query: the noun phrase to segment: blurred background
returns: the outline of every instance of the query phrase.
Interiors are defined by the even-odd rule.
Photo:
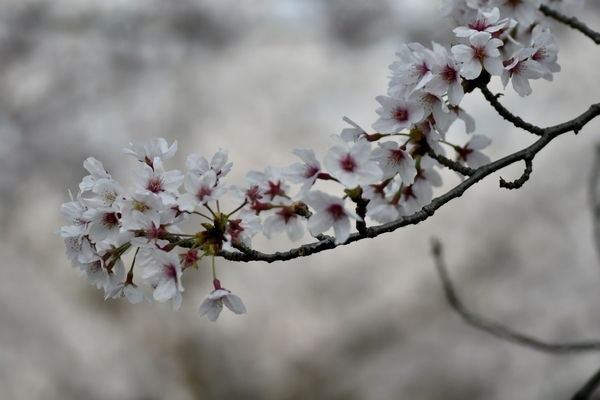
[[[396,0],[361,1],[357,0],[186,0],[166,2],[157,0],[1,0],[0,5],[0,248],[2,259],[0,286],[0,398],[5,399],[440,399],[568,399],[600,366],[600,354],[551,356],[501,341],[466,325],[446,304],[430,252],[431,237],[438,237],[445,246],[446,261],[463,299],[475,312],[551,342],[600,338],[600,268],[593,238],[593,215],[588,202],[589,181],[599,137],[600,120],[593,121],[577,136],[568,133],[554,141],[535,159],[533,177],[520,191],[499,189],[498,176],[511,180],[521,176],[522,164],[491,176],[417,226],[291,262],[239,264],[218,260],[219,276],[224,286],[243,298],[249,314],[239,317],[225,310],[216,324],[195,315],[202,298],[212,290],[209,263],[184,274],[184,305],[174,313],[169,304],[131,305],[124,299],[103,301],[103,293],[79,278],[64,254],[63,241],[52,233],[67,222],[58,210],[86,173],[81,163],[94,155],[125,188],[131,186],[130,171],[136,160],[121,154],[121,148],[156,137],[179,141],[179,154],[165,165],[185,171],[185,157],[192,152],[210,157],[222,146],[235,166],[226,183],[240,185],[247,170],[286,166],[298,160],[290,152],[297,147],[310,147],[322,158],[333,134],[341,133],[343,115],[368,128],[377,118],[375,97],[386,93],[389,70],[401,42],[451,42],[451,23],[438,17],[438,1]],[[561,70],[552,82],[533,81],[533,94],[524,100],[507,88],[502,103],[526,120],[544,127],[571,119],[598,101],[600,52],[590,40],[556,25]],[[488,153],[494,160],[522,148],[534,139],[500,119],[479,93],[467,96],[461,105],[477,120],[477,132],[494,138]],[[577,15],[592,27],[600,29],[600,4],[591,0]],[[261,251],[286,250],[291,246],[285,237],[271,242],[258,235],[252,244]],[[449,138],[464,144],[463,126],[457,123]],[[446,189],[460,181],[454,173],[443,172]],[[503,91],[497,81],[491,89]]]

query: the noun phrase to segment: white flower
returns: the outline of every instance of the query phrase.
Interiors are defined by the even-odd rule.
[[[528,27],[534,23],[537,10],[541,4],[541,0],[490,0],[489,5],[490,7],[499,6],[502,15],[508,15],[518,21],[519,21],[519,26]]]
[[[392,80],[390,84],[390,93],[403,92],[402,88],[398,88],[395,86],[407,87],[409,93],[415,90],[421,89],[433,76],[431,71],[436,62],[432,52],[419,43],[401,44],[401,50],[395,54],[402,59],[393,63],[390,67],[393,73]]]
[[[346,242],[350,233],[350,218],[360,221],[363,219],[355,213],[355,212],[346,206],[344,200],[319,191],[310,192],[306,199],[306,203],[314,209],[315,213],[309,219],[307,226],[312,235],[317,235],[322,233],[333,227],[335,236],[335,244],[340,244]]]
[[[453,31],[457,37],[468,37],[478,32],[487,32],[492,34],[505,28],[511,28],[516,25],[516,21],[511,20],[509,24],[509,19],[507,18],[500,20],[500,13],[498,8],[494,7],[489,13],[482,10],[478,11],[477,18],[469,23],[468,26],[460,26],[454,29]]]
[[[89,157],[83,162],[84,167],[91,174],[84,177],[79,185],[80,191],[84,192],[92,189],[96,181],[103,178],[111,178],[110,174],[106,172],[101,162],[93,157]]]
[[[412,125],[421,121],[425,115],[424,109],[416,102],[402,99],[383,96],[377,96],[376,99],[381,105],[376,111],[380,117],[372,126],[377,132],[384,133],[396,133],[408,128]]]
[[[544,70],[539,62],[532,60],[530,56],[534,53],[533,49],[521,48],[510,60],[504,61],[505,68],[501,76],[501,80],[504,87],[506,87],[510,78],[514,89],[522,98],[532,93],[531,87],[527,79],[540,79],[544,74]]]
[[[227,240],[223,244],[223,250],[230,250],[232,243],[240,242],[249,247],[251,247],[251,237],[262,230],[263,228],[261,224],[262,221],[260,217],[249,211],[242,210],[236,219],[232,219],[228,220],[225,236]]]
[[[153,295],[154,299],[160,302],[165,302],[172,299],[172,307],[174,311],[180,308],[182,298],[181,294],[184,290],[181,281],[182,271],[178,256],[172,252],[168,253],[164,251],[156,249],[146,249],[142,248],[138,254],[138,259],[142,267],[141,277],[146,283],[151,285],[155,288]]]
[[[87,208],[81,203],[81,192],[78,193],[77,200],[74,199],[71,192],[69,190],[69,195],[72,201],[61,204],[60,210],[65,217],[71,221],[73,225],[69,226],[64,226],[55,232],[56,235],[59,235],[64,238],[79,237],[83,235],[87,227],[87,222],[84,218],[83,215]]]
[[[531,59],[538,62],[544,70],[544,74],[543,78],[549,81],[553,81],[553,73],[561,70],[560,66],[557,62],[557,57],[558,47],[555,43],[549,29],[545,29],[540,25],[536,25],[532,31],[531,46],[534,50],[534,53],[531,57]]]
[[[471,168],[478,168],[491,162],[491,158],[480,151],[491,144],[491,139],[483,135],[473,135],[472,139],[463,147],[454,147],[458,154],[458,162],[465,163]]]
[[[492,38],[491,34],[487,32],[478,32],[469,37],[471,46],[461,45],[454,45],[451,50],[455,58],[458,62],[462,62],[461,74],[465,79],[472,80],[477,78],[481,73],[483,68],[492,75],[498,76],[502,74],[503,66],[498,48],[504,44],[501,39]]]
[[[246,314],[246,309],[240,297],[231,293],[230,291],[219,287],[203,299],[198,310],[198,316],[201,317],[206,315],[210,322],[215,322],[218,318],[222,310],[224,305],[229,309],[236,314]]]
[[[120,231],[120,224],[117,210],[113,208],[100,208],[96,209],[88,209],[83,214],[84,219],[92,224],[91,225],[89,235],[93,242],[99,242],[106,239],[110,241],[114,240]]]
[[[281,205],[281,208],[276,208],[276,212],[265,219],[264,223],[263,234],[269,239],[277,235],[285,230],[288,236],[291,241],[296,241],[302,238],[304,234],[304,230],[299,217],[293,210],[292,206],[285,205]]]
[[[135,191],[130,187],[130,198],[125,198],[117,201],[121,215],[121,224],[123,229],[128,230],[140,229],[141,228],[137,222],[133,219],[133,211],[137,211],[143,214],[159,214],[165,212],[166,208],[163,206],[162,199],[155,193],[144,191]]]
[[[217,184],[217,173],[213,170],[208,170],[201,176],[191,173],[185,175],[184,186],[188,193],[183,194],[178,198],[177,203],[181,211],[193,212],[195,208],[199,203],[205,205],[210,201],[215,201],[228,191],[223,184]]]
[[[349,188],[354,188],[361,184],[369,184],[379,182],[382,178],[382,170],[372,161],[370,161],[371,144],[366,139],[361,138],[351,147],[342,139],[336,135],[332,135],[333,145],[329,147],[328,151],[324,159],[324,163],[330,173],[345,186]]]
[[[296,163],[282,169],[282,175],[292,183],[301,183],[302,187],[299,193],[294,198],[294,200],[302,199],[308,192],[316,180],[321,170],[320,162],[316,158],[313,151],[309,149],[296,149],[292,152],[301,158],[304,164]]]
[[[123,153],[134,156],[141,162],[145,163],[150,166],[152,166],[156,157],[162,160],[172,158],[176,152],[178,144],[176,140],[169,148],[167,141],[163,138],[153,138],[147,142],[144,146],[138,144],[130,143],[131,149],[126,148],[122,150]]]
[[[455,60],[447,53],[446,49],[439,45],[434,43],[434,49],[440,58],[444,58],[440,62],[435,64],[432,68],[433,77],[425,86],[423,90],[440,96],[448,93],[448,101],[450,105],[458,106],[464,95],[464,91],[461,84],[460,69]]]
[[[197,175],[202,175],[211,170],[215,171],[217,182],[221,178],[225,177],[230,171],[233,163],[227,163],[228,157],[228,151],[219,147],[219,151],[212,157],[210,164],[204,156],[197,154],[192,154],[187,157],[186,164],[188,171]]]
[[[164,204],[174,204],[175,198],[179,196],[178,188],[183,183],[184,177],[179,170],[165,171],[162,161],[159,157],[155,157],[152,166],[144,163],[140,163],[133,168],[133,176],[134,182],[138,188],[154,193],[160,196]]]
[[[149,304],[151,304],[151,301],[138,286],[132,283],[125,282],[121,282],[111,290],[106,292],[104,299],[125,297],[133,304],[137,304],[144,300]]]
[[[415,162],[407,152],[404,146],[400,147],[398,143],[393,141],[387,141],[378,143],[379,147],[374,149],[371,154],[371,159],[378,162],[380,167],[383,171],[383,179],[388,179],[398,173],[405,184],[412,184],[417,173],[415,166]]]
[[[343,120],[352,126],[352,128],[344,128],[340,135],[346,142],[355,142],[361,137],[366,135],[366,131],[353,121],[348,118],[344,116]]]

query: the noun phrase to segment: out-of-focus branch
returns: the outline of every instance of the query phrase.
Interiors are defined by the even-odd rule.
[[[598,370],[584,385],[577,393],[575,393],[571,400],[589,400],[596,390],[600,384],[600,370]]]
[[[513,114],[500,103],[496,95],[495,95],[486,87],[484,86],[479,88],[486,99],[499,114],[501,116],[506,120],[510,122],[515,126],[522,129],[539,136],[543,135],[544,129],[541,128],[526,122],[519,117]]]
[[[467,308],[459,297],[449,276],[443,259],[442,246],[438,240],[434,239],[432,245],[432,250],[438,274],[441,280],[446,298],[451,307],[470,325],[475,328],[486,332],[496,337],[506,341],[531,348],[540,351],[550,353],[573,353],[595,351],[600,351],[600,340],[595,340],[578,342],[556,343],[551,343],[543,341],[532,336],[515,331],[505,325],[498,323],[473,313]]]
[[[545,5],[540,5],[539,9],[543,14],[556,20],[574,29],[579,31],[591,39],[597,44],[600,44],[600,33],[595,31],[591,29],[585,24],[574,17],[568,17],[557,11],[550,8]]]
[[[598,145],[595,152],[594,161],[590,175],[589,188],[589,199],[590,207],[594,216],[593,225],[597,255],[600,257],[600,145]]]

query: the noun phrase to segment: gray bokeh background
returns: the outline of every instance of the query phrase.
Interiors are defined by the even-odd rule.
[[[66,222],[58,209],[86,173],[82,160],[93,155],[127,188],[133,159],[119,153],[130,141],[142,143],[155,136],[179,141],[179,154],[166,165],[183,170],[186,155],[194,151],[209,157],[221,146],[228,149],[235,168],[226,182],[241,185],[245,171],[270,165],[282,167],[297,161],[290,152],[294,147],[311,147],[322,158],[331,134],[342,131],[344,114],[367,128],[375,121],[376,96],[386,92],[388,69],[401,42],[450,42],[450,23],[437,17],[437,1],[200,0],[58,1],[3,0],[0,4],[0,246],[3,276],[0,280],[0,399],[393,399],[567,399],[600,365],[600,355],[550,356],[509,344],[467,327],[445,304],[430,254],[430,238],[435,235],[445,244],[447,264],[466,302],[479,313],[552,342],[600,337],[600,268],[594,248],[592,218],[587,199],[588,184],[600,123],[594,120],[576,138],[572,133],[555,140],[535,160],[533,178],[518,192],[498,188],[498,175],[488,178],[422,224],[304,259],[270,265],[219,262],[219,275],[224,285],[243,298],[249,314],[237,317],[225,310],[215,325],[195,314],[200,301],[211,289],[209,265],[185,273],[183,307],[173,314],[168,304],[132,305],[125,300],[103,302],[103,293],[88,285],[68,264],[61,239],[51,233]],[[509,89],[501,101],[526,120],[544,127],[570,119],[598,100],[600,51],[588,40],[560,26],[556,31],[562,69],[553,82],[535,81],[533,95],[523,100]],[[501,120],[477,93],[466,97],[463,105],[477,120],[478,132],[493,137],[492,158],[502,157],[533,141]],[[578,15],[592,27],[600,28],[599,4],[591,0]],[[268,251],[290,246],[285,237],[271,242],[257,236],[254,247]],[[519,176],[523,166],[517,165],[499,174],[509,180]],[[448,188],[459,181],[454,173],[443,173]],[[464,141],[459,124],[450,137]]]

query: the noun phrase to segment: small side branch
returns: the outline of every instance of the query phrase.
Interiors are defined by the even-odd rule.
[[[526,122],[522,119],[520,117],[516,116],[509,111],[499,102],[497,97],[493,94],[490,91],[487,87],[480,87],[480,89],[486,99],[499,114],[501,116],[506,120],[510,122],[515,126],[519,128],[523,129],[533,134],[540,136],[543,134],[544,130],[541,128]]]
[[[598,370],[584,385],[577,393],[575,393],[571,400],[589,400],[596,390],[600,384],[600,370]]]
[[[551,343],[543,341],[532,336],[517,332],[506,326],[475,314],[468,310],[459,297],[449,276],[443,259],[441,242],[434,239],[432,245],[432,250],[437,270],[440,277],[446,298],[451,307],[470,325],[476,329],[483,331],[503,340],[543,352],[564,354],[565,353],[579,353],[600,350],[600,341],[596,340],[570,343]]]
[[[448,167],[448,168],[465,176],[470,176],[474,174],[475,170],[460,163],[452,160],[442,155],[435,153],[431,147],[427,146],[427,153],[430,157],[434,159],[444,166]]]
[[[597,44],[600,44],[600,33],[595,31],[591,29],[585,24],[574,17],[568,17],[557,11],[550,8],[545,5],[540,5],[539,9],[543,14],[556,20],[580,32],[591,39]]]
[[[594,161],[590,175],[589,188],[589,205],[593,214],[593,223],[594,235],[596,246],[597,255],[600,256],[600,145],[598,145],[595,152]]]
[[[513,182],[507,182],[500,176],[500,184],[499,184],[501,188],[505,188],[510,190],[514,189],[518,189],[522,187],[525,182],[527,182],[532,172],[533,166],[532,158],[525,158],[526,167],[521,177]]]

